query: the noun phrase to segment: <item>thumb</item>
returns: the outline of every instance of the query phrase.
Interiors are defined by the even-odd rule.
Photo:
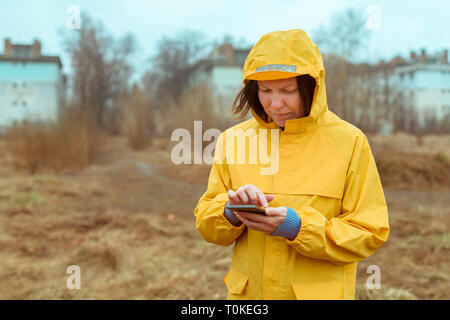
[[[274,195],[272,194],[268,194],[270,195],[265,195],[268,202],[270,202],[274,199]]]
[[[265,212],[266,216],[271,216],[275,214],[275,209],[277,208],[269,207],[267,208],[265,208]]]
[[[267,216],[278,216],[282,215],[284,210],[286,210],[286,207],[267,207],[269,208],[265,208],[266,217]]]

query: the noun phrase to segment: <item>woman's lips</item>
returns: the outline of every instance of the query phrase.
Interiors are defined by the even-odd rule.
[[[284,119],[288,118],[293,114],[291,113],[288,113],[284,114],[272,114],[272,116],[276,119]]]

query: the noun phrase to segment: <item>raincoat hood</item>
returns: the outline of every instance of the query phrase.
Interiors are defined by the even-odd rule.
[[[320,115],[328,109],[326,97],[325,78],[325,73],[322,56],[317,46],[308,36],[305,31],[298,29],[286,31],[276,31],[263,35],[251,50],[245,62],[243,72],[243,84],[245,85],[248,80],[273,80],[293,77],[307,74],[314,78],[316,83],[310,114],[303,118],[286,120],[286,132],[296,132],[301,131],[306,124],[316,122]],[[251,109],[254,118],[263,126],[273,128],[279,128],[269,117],[268,124],[262,119]]]

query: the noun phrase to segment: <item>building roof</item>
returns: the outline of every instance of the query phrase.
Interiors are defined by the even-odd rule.
[[[59,56],[46,56],[41,54],[41,45],[40,41],[36,40],[31,45],[21,44],[12,44],[9,39],[5,39],[5,46],[4,53],[0,55],[0,61],[21,62],[52,62],[58,64],[59,67],[62,68],[62,64]]]
[[[200,60],[195,64],[194,69],[200,68],[201,69],[205,68],[209,68],[213,66],[229,66],[238,67],[242,68],[245,62],[245,60],[250,50],[251,49],[240,49],[234,48],[230,43],[224,43],[213,50],[207,58]]]
[[[35,58],[30,58],[10,57],[5,57],[4,55],[0,55],[0,61],[22,62],[53,62],[58,64],[60,68],[62,68],[62,64],[59,57],[57,56],[43,56]]]
[[[406,72],[418,70],[450,71],[450,66],[448,62],[448,50],[446,49],[440,52],[430,55],[426,53],[425,49],[422,49],[420,55],[418,55],[413,51],[410,52],[410,58],[404,58],[400,56],[396,56],[388,61],[380,60],[377,64],[359,63],[348,63],[352,67],[352,71],[357,75],[361,75],[373,73],[377,74],[381,71],[396,72]],[[328,55],[324,55],[325,58]]]

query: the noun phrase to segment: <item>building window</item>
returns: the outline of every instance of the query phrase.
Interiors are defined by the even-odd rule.
[[[409,71],[409,76],[411,80],[414,78],[414,73],[412,70],[410,73]]]
[[[27,102],[26,101],[22,101],[22,106],[26,106],[27,104]]]
[[[13,48],[13,52],[14,56],[21,58],[24,58],[31,57],[31,47],[29,46],[14,46]]]
[[[13,106],[17,106],[17,101],[14,101],[12,102]]]

